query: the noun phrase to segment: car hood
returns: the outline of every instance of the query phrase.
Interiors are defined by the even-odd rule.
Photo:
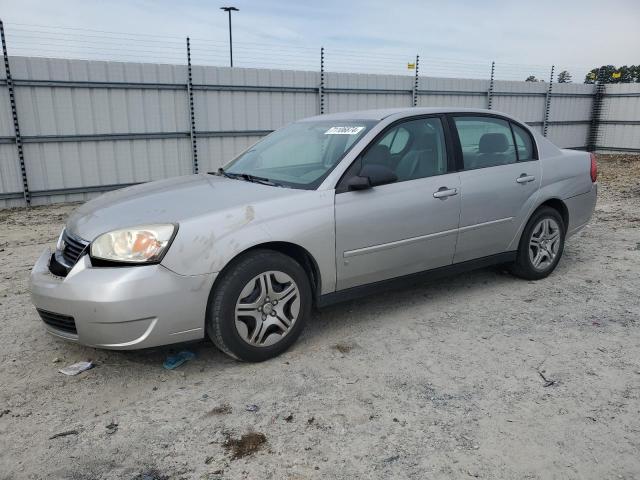
[[[70,233],[87,241],[91,241],[101,234],[115,229],[140,225],[158,223],[179,223],[185,220],[214,212],[242,206],[265,200],[302,194],[303,190],[276,187],[206,174],[197,174],[142,184],[107,193],[82,205],[69,218],[66,227]]]

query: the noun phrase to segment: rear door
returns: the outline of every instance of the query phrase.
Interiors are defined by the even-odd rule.
[[[473,114],[452,114],[450,118],[456,138],[459,157],[462,161],[460,176],[461,188],[461,217],[454,263],[461,262],[505,252],[518,230],[519,225],[528,217],[532,202],[538,192],[541,178],[540,164],[537,160],[533,138],[524,128],[502,117]]]
[[[452,264],[460,210],[460,182],[458,173],[450,171],[453,167],[450,134],[439,117],[423,117],[400,122],[390,127],[368,146],[364,153],[349,169],[337,187],[335,204],[337,283],[338,290],[374,282]],[[398,182],[359,191],[348,191],[343,187],[350,176],[358,174],[362,166],[368,164],[382,165],[394,171],[398,177]]]

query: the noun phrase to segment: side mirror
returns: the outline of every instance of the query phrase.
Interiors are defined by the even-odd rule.
[[[351,177],[347,183],[349,190],[363,190],[382,185],[393,183],[397,181],[397,177],[395,173],[387,167],[380,165],[365,165],[361,170],[358,176]]]

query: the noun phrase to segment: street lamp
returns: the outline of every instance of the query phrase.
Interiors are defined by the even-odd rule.
[[[231,12],[234,11],[238,11],[240,10],[235,7],[220,7],[220,9],[225,11],[228,12],[229,34],[229,38],[230,60],[230,66],[233,67],[233,63],[232,42],[232,38],[231,17]]]

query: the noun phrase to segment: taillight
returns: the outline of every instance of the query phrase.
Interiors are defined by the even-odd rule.
[[[596,182],[597,180],[598,171],[597,166],[597,161],[595,153],[590,153],[591,162],[590,173],[591,178],[592,182]]]

